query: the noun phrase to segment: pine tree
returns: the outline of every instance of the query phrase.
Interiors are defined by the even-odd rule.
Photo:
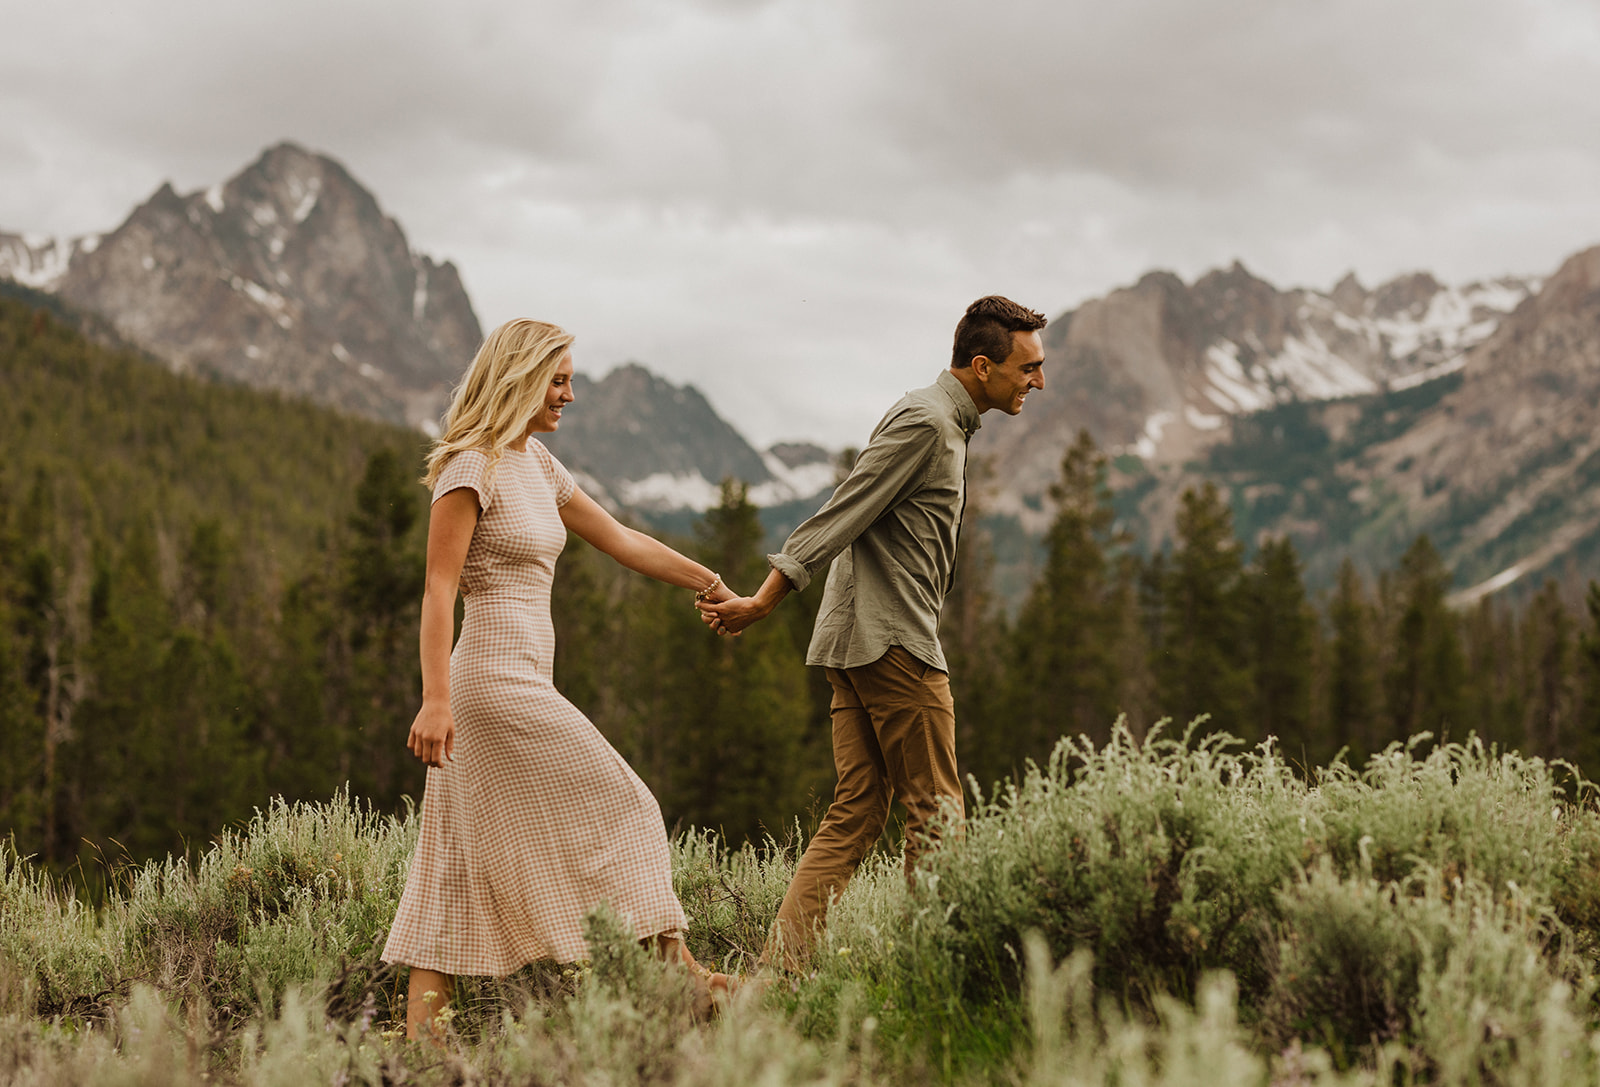
[[[415,481],[419,467],[385,446],[370,454],[348,521],[351,531],[339,592],[344,618],[346,663],[341,699],[345,715],[347,766],[352,791],[387,808],[398,802],[400,796],[417,788],[421,771],[404,747],[405,736],[420,700],[421,686],[417,644],[425,561],[416,530],[421,522],[421,492]]]
[[[1458,732],[1472,731],[1486,740],[1512,748],[1524,746],[1530,663],[1522,659],[1522,630],[1510,607],[1491,594],[1457,618],[1466,666],[1459,706]]]
[[[1526,698],[1522,724],[1522,750],[1549,758],[1573,759],[1580,756],[1575,717],[1577,699],[1574,642],[1571,619],[1561,598],[1557,582],[1547,580],[1526,608],[1518,639],[1523,650]]]
[[[808,718],[806,675],[789,631],[779,623],[757,624],[738,637],[717,637],[705,627],[688,594],[678,591],[665,597],[667,668],[656,680],[667,695],[661,716],[653,722],[673,753],[662,803],[668,819],[718,830],[734,843],[759,838],[764,829],[778,834],[797,809],[804,791],[815,786],[818,773],[801,761],[803,731]],[[755,585],[767,568],[760,548],[764,533],[745,484],[730,479],[723,484],[720,504],[707,512],[698,530],[700,560],[736,584]]]
[[[1231,514],[1213,483],[1207,482],[1200,490],[1188,489],[1182,495],[1176,522],[1177,543],[1164,582],[1160,641],[1153,664],[1162,706],[1182,726],[1201,714],[1210,714],[1209,728],[1239,733],[1249,728],[1250,686],[1240,598],[1242,563]]]
[[[23,545],[12,515],[12,506],[3,479],[0,479],[0,827],[14,836],[16,845],[26,853],[39,848],[44,810],[43,759],[45,740],[44,723],[38,712],[38,694],[28,683],[29,640],[22,573],[17,564],[23,553]]]
[[[1359,573],[1348,557],[1340,564],[1334,596],[1329,606],[1329,619],[1332,630],[1327,698],[1330,739],[1316,754],[1318,763],[1331,759],[1338,750],[1349,748],[1352,763],[1360,765],[1375,748],[1382,733],[1378,720],[1379,709],[1376,684],[1376,658],[1373,634],[1373,615]]]
[[[1584,601],[1586,625],[1579,636],[1576,654],[1576,681],[1578,704],[1576,714],[1574,745],[1578,759],[1586,775],[1592,777],[1600,772],[1600,581],[1590,581]]]
[[[1242,596],[1253,678],[1253,727],[1245,732],[1246,738],[1258,740],[1275,735],[1290,751],[1309,750],[1313,739],[1309,736],[1313,615],[1306,598],[1299,558],[1287,536],[1264,541],[1244,581]]]
[[[1084,735],[1103,743],[1116,716],[1115,624],[1108,559],[1115,516],[1106,482],[1107,462],[1086,431],[1082,431],[1063,456],[1060,479],[1049,490],[1057,512],[1045,539],[1045,564],[1018,616],[1012,638],[1011,669],[1011,734],[1007,745],[1014,756],[1044,761],[1062,734]]]
[[[1462,707],[1465,668],[1457,619],[1445,603],[1452,576],[1426,534],[1418,538],[1402,557],[1394,582],[1396,618],[1391,637],[1393,655],[1384,684],[1390,725],[1389,739],[1404,740],[1425,730],[1437,740],[1453,733],[1464,733]]]

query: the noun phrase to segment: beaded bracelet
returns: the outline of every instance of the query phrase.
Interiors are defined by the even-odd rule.
[[[707,586],[703,589],[697,591],[695,595],[695,604],[703,602],[709,598],[710,594],[723,585],[720,574],[714,574],[714,580]]]

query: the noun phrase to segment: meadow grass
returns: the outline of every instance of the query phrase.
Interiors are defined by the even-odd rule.
[[[1358,770],[1339,764],[1308,779],[1267,744],[1249,751],[1222,735],[1136,738],[1120,728],[1105,747],[1064,740],[1050,761],[980,800],[909,884],[897,858],[874,853],[833,909],[810,972],[740,996],[713,1025],[694,1024],[686,976],[657,962],[603,913],[589,918],[589,962],[533,965],[507,979],[461,979],[442,1049],[406,1043],[397,1032],[405,977],[378,957],[414,845],[415,820],[374,816],[340,795],[321,805],[273,805],[194,860],[173,859],[116,872],[105,903],[89,907],[12,852],[0,851],[0,1081],[22,1084],[110,1083],[832,1084],[1574,1084],[1599,1082],[1600,822],[1589,789],[1560,767],[1477,743],[1394,746]],[[795,847],[729,848],[710,833],[688,831],[673,843],[674,881],[691,919],[687,939],[701,961],[750,970],[794,868]]]

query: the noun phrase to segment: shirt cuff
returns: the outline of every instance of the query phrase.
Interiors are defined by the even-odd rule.
[[[782,573],[793,586],[796,591],[803,591],[808,585],[811,579],[811,575],[806,568],[785,554],[778,553],[767,555],[767,559],[771,567]]]

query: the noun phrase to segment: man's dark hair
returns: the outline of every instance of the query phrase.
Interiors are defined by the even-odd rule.
[[[968,367],[975,356],[983,355],[995,363],[1003,363],[1012,351],[1012,332],[1041,330],[1048,322],[1044,316],[1001,296],[986,296],[972,303],[956,327],[951,366],[955,370]]]

